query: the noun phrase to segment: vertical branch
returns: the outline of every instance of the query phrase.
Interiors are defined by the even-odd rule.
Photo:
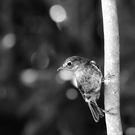
[[[106,119],[107,135],[122,135],[122,130],[120,114],[120,102],[119,98],[120,90],[120,61],[119,56],[120,58],[119,45],[119,40],[118,21],[116,5],[116,0],[101,0],[102,6],[103,19],[104,35],[104,40],[105,44],[104,48],[105,58],[104,62],[105,68],[104,66],[105,82],[105,110],[109,110],[113,113],[115,113],[113,115],[109,114],[106,113]]]

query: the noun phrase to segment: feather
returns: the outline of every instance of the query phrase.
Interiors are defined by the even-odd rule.
[[[104,116],[103,111],[101,108],[99,108],[96,102],[97,101],[89,101],[88,104],[90,110],[92,114],[93,118],[95,121],[96,122],[98,122],[100,118],[102,118]]]

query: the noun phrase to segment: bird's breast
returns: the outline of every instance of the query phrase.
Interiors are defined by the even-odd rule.
[[[97,74],[92,73],[94,74],[92,74],[88,71],[84,70],[86,71],[76,71],[75,75],[76,85],[78,82],[80,86],[81,85],[83,90],[86,92],[86,91],[90,91],[89,92],[94,90],[97,91],[100,89],[101,85],[101,76]]]

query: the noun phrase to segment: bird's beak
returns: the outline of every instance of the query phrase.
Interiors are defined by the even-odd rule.
[[[61,66],[61,67],[56,70],[59,71],[63,70],[63,66]]]

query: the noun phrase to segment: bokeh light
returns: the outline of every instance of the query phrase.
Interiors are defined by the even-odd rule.
[[[135,127],[128,127],[126,130],[126,135],[135,135]]]
[[[70,100],[75,100],[78,96],[78,94],[76,90],[72,88],[71,88],[67,90],[66,93],[66,97]]]
[[[9,33],[5,35],[2,40],[2,47],[5,49],[9,49],[13,47],[15,45],[16,39],[15,35],[13,33]]]
[[[38,72],[35,70],[31,69],[28,69],[24,70],[21,74],[21,80],[25,85],[29,85],[35,82],[38,78]]]
[[[65,70],[61,70],[59,73],[60,80],[61,79],[65,81],[72,80],[73,78],[73,73],[69,71]]]
[[[58,5],[53,5],[50,9],[49,13],[51,18],[54,22],[59,23],[64,21],[68,18],[67,17],[66,11],[63,6],[56,4]]]
[[[50,62],[49,56],[48,55],[44,53],[44,54],[40,52],[34,52],[31,56],[31,62],[34,66],[39,68],[40,69],[44,69],[48,67]]]

